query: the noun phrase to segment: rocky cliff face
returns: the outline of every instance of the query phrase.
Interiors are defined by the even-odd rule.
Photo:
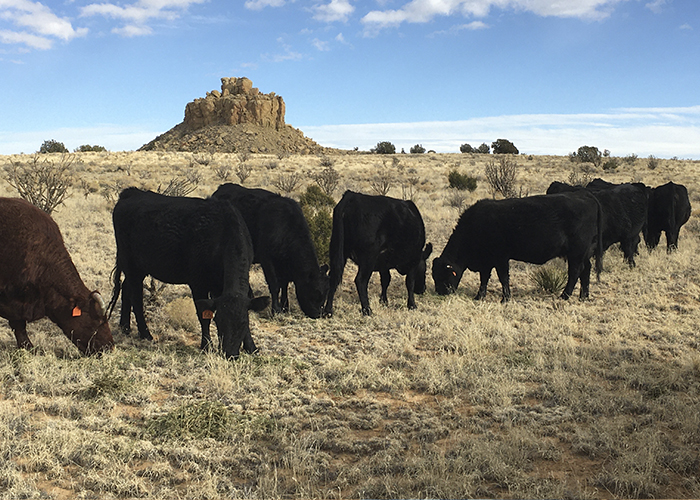
[[[252,86],[252,81],[247,78],[237,78],[222,78],[221,92],[215,90],[207,93],[206,97],[197,99],[186,105],[184,122],[190,130],[197,130],[210,125],[229,125],[252,124],[279,130],[285,127],[285,104],[283,98],[272,93],[264,95]]]
[[[274,153],[284,152],[293,153],[318,153],[327,150],[307,137],[299,130],[285,124],[285,104],[283,98],[274,93],[264,94],[254,87],[250,78],[221,78],[221,91],[214,90],[186,105],[184,121],[169,131],[143,146],[140,150],[231,152]]]

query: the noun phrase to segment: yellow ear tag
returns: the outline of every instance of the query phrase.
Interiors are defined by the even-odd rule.
[[[214,312],[211,310],[204,310],[202,313],[202,319],[213,319],[214,315]]]
[[[77,306],[76,305],[72,311],[72,316],[74,317],[78,317],[82,315],[82,313],[81,309]]]

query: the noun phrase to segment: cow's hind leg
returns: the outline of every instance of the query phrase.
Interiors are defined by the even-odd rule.
[[[385,305],[388,305],[387,290],[391,280],[391,277],[389,269],[385,269],[380,271],[379,270],[381,282],[381,289],[380,302]]]
[[[27,349],[31,349],[34,347],[27,334],[26,327],[26,321],[22,320],[10,320],[9,323],[10,328],[12,329],[16,338],[18,348]]]
[[[323,314],[326,318],[332,316],[334,296],[342,279],[345,266],[347,260],[341,259],[341,262],[337,262],[331,261],[329,277],[329,290],[323,310]]]
[[[271,296],[271,311],[273,315],[282,312],[282,308],[280,304],[280,285],[273,265],[269,262],[262,263],[263,272],[269,288]],[[285,291],[282,293],[286,293],[286,289]]]
[[[147,340],[154,340],[146,324],[143,301],[143,278],[134,280],[125,278],[123,286],[123,290],[127,292],[130,295],[131,303],[136,320],[140,338]],[[124,309],[123,307],[121,321],[124,321]],[[129,319],[129,315],[127,314],[127,322]]]
[[[121,309],[120,314],[119,329],[123,334],[128,335],[131,333],[130,319],[132,310],[131,289],[130,279],[129,281],[125,276],[122,286],[121,296],[122,298]]]
[[[571,297],[574,288],[581,274],[583,268],[583,264],[582,259],[578,258],[574,258],[568,257],[568,278],[567,283],[561,295],[561,299],[567,300]],[[590,268],[590,261],[589,263],[589,270]]]
[[[502,263],[496,266],[497,275],[502,286],[502,298],[501,302],[504,303],[509,301],[511,297],[511,292],[509,282],[509,262],[506,260],[505,264]]]
[[[288,292],[289,282],[282,282],[280,288],[280,293],[281,297],[280,302],[280,307],[282,312],[289,312],[290,309]]]
[[[411,268],[407,273],[405,282],[407,290],[408,298],[408,303],[407,305],[408,309],[416,309],[417,307],[415,303],[415,269]]]
[[[581,285],[579,299],[584,300],[588,298],[589,296],[590,279],[591,265],[590,259],[584,259],[583,264],[583,268],[580,274],[580,281]]]
[[[358,271],[354,281],[355,281],[356,288],[360,299],[362,314],[365,315],[371,315],[372,313],[369,303],[368,292],[368,285],[370,277],[372,273],[372,266],[364,266],[358,264]]]

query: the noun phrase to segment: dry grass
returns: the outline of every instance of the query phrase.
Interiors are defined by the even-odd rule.
[[[354,268],[349,266],[331,319],[311,320],[303,316],[293,300],[289,315],[251,314],[251,329],[262,354],[232,361],[199,352],[199,329],[185,286],[169,286],[147,305],[147,318],[158,341],[150,345],[131,337],[117,336],[117,350],[99,359],[82,358],[52,323],[41,321],[29,326],[36,352],[18,351],[7,325],[0,328],[0,498],[460,498],[700,498],[700,224],[696,207],[675,254],[641,252],[635,270],[626,267],[618,250],[608,251],[600,283],[592,283],[590,301],[563,301],[537,289],[531,278],[535,266],[512,263],[513,301],[500,305],[500,286],[495,278],[484,301],[472,302],[478,283],[477,275],[467,272],[457,294],[443,298],[434,294],[430,277],[428,293],[417,299],[418,311],[407,311],[403,282],[396,274],[389,290],[389,308],[379,304],[379,278],[371,281],[372,317],[362,317],[353,282]],[[152,153],[79,153],[73,174],[93,189],[86,194],[78,189],[54,214],[77,266],[88,286],[107,294],[115,252],[110,213],[118,187],[132,185],[154,188],[191,172],[192,154]],[[478,189],[467,197],[466,204],[488,196],[484,155],[404,155],[388,169],[397,177],[418,176],[412,196],[424,216],[428,235],[439,255],[460,213],[450,206],[447,173],[455,167],[478,180]],[[700,163],[664,160],[652,171],[639,159],[604,177],[614,182],[641,181],[653,186],[672,180],[687,185],[693,205],[700,208]],[[566,181],[573,167],[566,157],[519,157],[518,181],[532,194],[543,193],[551,180]],[[277,159],[255,154],[245,162],[252,167],[245,186],[271,189],[278,176],[317,170],[318,158],[289,156],[272,171],[265,166]],[[369,193],[377,170],[376,155],[338,155],[332,162],[340,176],[338,198],[346,188]],[[208,165],[199,165],[201,177],[193,196],[207,196],[218,187],[217,167],[239,161],[233,155],[214,155]],[[257,265],[250,275],[256,292],[267,290]],[[0,195],[13,195],[3,180]],[[388,195],[401,197],[399,186]]]

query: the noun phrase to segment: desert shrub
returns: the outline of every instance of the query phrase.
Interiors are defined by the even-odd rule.
[[[580,146],[576,153],[571,153],[569,156],[572,161],[577,161],[583,163],[592,163],[596,166],[600,165],[602,161],[602,155],[597,147],[591,146]]]
[[[460,145],[460,152],[463,153],[471,153],[475,152],[474,148],[469,144],[467,143]]]
[[[505,198],[513,198],[518,196],[515,186],[517,175],[517,165],[515,161],[503,156],[498,162],[492,160],[488,162],[485,168],[485,173],[492,195],[499,193]]]
[[[381,154],[395,154],[396,150],[395,146],[389,141],[384,141],[377,143],[376,147],[370,150],[372,153]]]
[[[448,194],[445,200],[446,205],[453,208],[459,212],[461,212],[464,207],[467,198],[467,194],[462,190],[452,188],[448,190]]]
[[[426,149],[421,145],[419,144],[417,144],[410,148],[410,153],[413,154],[420,154],[425,153]]]
[[[106,152],[107,150],[105,147],[97,145],[92,146],[90,145],[82,145],[80,146],[73,151],[76,152]]]
[[[322,155],[320,159],[320,165],[323,167],[331,167],[334,165],[334,161],[326,155]]]
[[[382,168],[378,174],[373,177],[370,181],[370,187],[373,193],[377,195],[386,196],[393,186],[394,182],[394,175],[386,168]]]
[[[63,143],[52,139],[46,141],[40,146],[39,153],[45,154],[46,153],[67,153],[69,152]]]
[[[34,154],[28,163],[10,161],[10,166],[6,168],[6,178],[9,184],[18,192],[19,196],[41,209],[50,214],[69,196],[68,191],[72,184],[72,179],[70,167],[74,160],[74,156],[69,154],[63,154],[58,162],[47,159],[40,159],[40,155]]]
[[[620,165],[620,161],[616,158],[608,158],[603,164],[602,166],[603,170],[607,171],[616,170]]]
[[[625,162],[629,164],[634,164],[636,161],[638,157],[636,154],[632,153],[632,154],[627,155],[624,159]]]
[[[208,166],[213,159],[213,155],[209,153],[198,153],[193,155],[192,159],[192,163],[203,166]]]
[[[655,170],[659,165],[660,164],[658,159],[654,155],[650,155],[647,160],[647,167],[652,170]]]
[[[201,181],[201,174],[194,170],[193,170],[183,177],[173,177],[164,188],[161,184],[157,187],[156,192],[168,196],[185,197],[194,191]]]
[[[326,165],[324,169],[320,172],[311,174],[311,177],[318,186],[327,196],[332,197],[332,196],[338,185],[340,180],[340,175],[331,163],[330,165]]]
[[[413,174],[407,177],[403,178],[400,183],[402,191],[402,199],[407,200],[413,200],[416,192],[416,186],[420,183],[420,179],[417,175]]]
[[[573,186],[580,186],[584,187],[588,185],[592,179],[592,177],[589,168],[577,168],[575,165],[568,177],[568,183]]]
[[[519,154],[519,150],[515,146],[513,143],[508,140],[504,139],[496,139],[498,140],[492,143],[491,148],[494,154]]]
[[[457,170],[451,170],[448,174],[449,187],[459,190],[467,190],[472,193],[477,187],[477,179],[468,175],[459,173]]]
[[[567,271],[562,267],[554,265],[545,265],[537,268],[530,274],[530,278],[535,285],[537,290],[556,295],[559,295],[563,290],[568,278]]]
[[[296,188],[301,180],[301,177],[297,172],[286,174],[282,173],[271,183],[282,193],[288,195],[292,193]]]
[[[308,225],[313,243],[320,263],[326,265],[329,261],[328,254],[331,234],[332,230],[332,210],[336,202],[317,185],[309,185],[301,196],[299,202]]]
[[[243,184],[247,178],[251,175],[252,171],[252,167],[245,163],[240,163],[236,169],[236,175],[239,179],[241,184]]]

